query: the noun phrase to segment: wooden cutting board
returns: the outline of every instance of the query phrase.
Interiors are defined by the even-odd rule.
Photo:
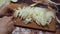
[[[37,24],[33,22],[28,24],[26,24],[19,18],[15,19],[14,18],[15,24],[15,25],[19,26],[24,27],[35,29],[41,30],[39,29],[44,30],[51,31],[55,31],[56,29],[56,20],[54,19],[52,19],[51,23],[47,26],[41,27],[43,26],[38,26]],[[15,9],[21,5],[19,4],[10,4],[10,8],[13,9]]]

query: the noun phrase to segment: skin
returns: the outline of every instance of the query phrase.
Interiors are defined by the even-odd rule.
[[[12,16],[9,17],[5,16],[2,18],[0,18],[0,34],[7,34],[12,32],[14,28],[14,24],[12,20]]]
[[[0,19],[0,34],[9,34],[13,31],[15,27],[14,26],[14,22],[12,20],[13,16],[8,16],[10,17],[5,16],[1,18]],[[0,8],[0,15],[2,15],[6,14],[6,9],[7,11],[8,5],[6,4],[1,7]]]
[[[2,15],[6,14],[6,12],[8,8],[8,4],[2,4],[4,5],[0,6],[0,15]]]

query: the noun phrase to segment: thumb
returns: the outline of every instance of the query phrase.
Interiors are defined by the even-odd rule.
[[[1,23],[7,23],[11,21],[13,17],[14,16],[8,16],[10,17],[4,16],[1,21],[3,22]]]

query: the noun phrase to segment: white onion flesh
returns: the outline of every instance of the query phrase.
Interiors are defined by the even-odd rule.
[[[47,9],[36,7],[26,7],[21,9],[20,7],[18,10],[16,10],[14,14],[16,18],[18,16],[24,19],[26,24],[30,22],[31,22],[31,20],[35,21],[38,25],[42,25],[43,26],[47,24],[48,25],[49,25],[52,19],[52,16],[54,16],[54,12],[46,10]],[[19,13],[19,14],[18,15],[18,13]]]

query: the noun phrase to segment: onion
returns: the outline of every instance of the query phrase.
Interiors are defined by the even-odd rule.
[[[34,21],[39,25],[45,26],[46,24],[49,25],[52,19],[52,16],[54,16],[54,12],[53,12],[49,10],[48,12],[48,10],[44,8],[34,7],[26,7],[21,9],[20,7],[19,9],[15,11],[14,16],[15,14],[15,17],[19,16],[20,17],[23,19],[24,19],[25,24],[26,24],[32,21],[33,20]]]

